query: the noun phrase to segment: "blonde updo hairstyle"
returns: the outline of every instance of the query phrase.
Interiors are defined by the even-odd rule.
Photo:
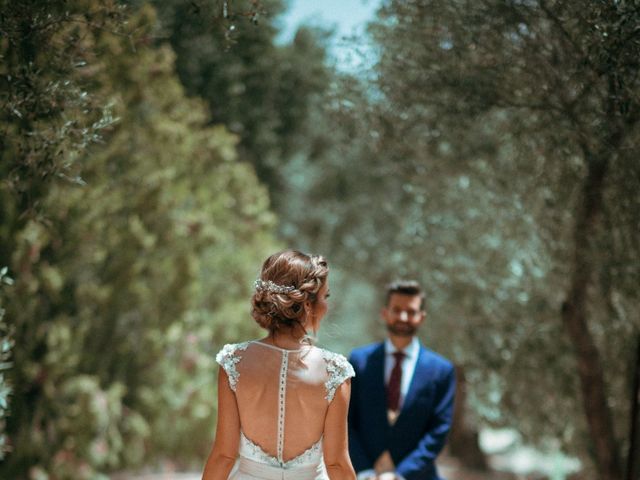
[[[314,255],[308,255],[295,250],[288,250],[274,254],[267,258],[263,265],[259,279],[265,282],[272,282],[278,286],[285,287],[293,287],[290,291],[278,293],[269,288],[257,288],[252,297],[252,316],[260,326],[267,329],[272,335],[282,329],[300,329],[304,335],[306,315],[304,305],[308,301],[315,304],[317,298],[317,294],[326,281],[329,270],[326,260],[322,256]]]

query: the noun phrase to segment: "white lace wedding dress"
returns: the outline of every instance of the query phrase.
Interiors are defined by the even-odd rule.
[[[215,358],[226,371],[231,389],[235,392],[241,424],[239,458],[228,479],[235,480],[277,479],[282,480],[328,480],[323,460],[322,438],[327,410],[339,385],[354,374],[353,368],[343,356],[314,346],[305,346],[297,350],[286,350],[258,341],[251,341],[238,344],[225,345]]]

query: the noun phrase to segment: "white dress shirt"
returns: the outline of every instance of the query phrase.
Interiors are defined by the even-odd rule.
[[[408,392],[418,359],[420,345],[418,339],[414,336],[410,344],[401,350],[405,355],[402,361],[402,378],[400,388],[400,398],[399,407],[402,408],[404,401]],[[391,373],[396,361],[393,354],[398,350],[387,337],[384,346],[385,350],[384,377],[385,386],[388,385]],[[360,472],[357,476],[358,480],[368,479],[376,476],[375,470],[372,469]],[[397,478],[402,480],[404,478],[398,475]]]
[[[400,388],[400,397],[399,408],[401,409],[410,386],[417,362],[420,347],[418,339],[414,336],[410,344],[402,350],[405,355],[402,361],[402,378]],[[388,385],[391,373],[395,364],[395,358],[393,354],[398,351],[389,339],[385,339],[385,367],[384,376],[385,386]]]

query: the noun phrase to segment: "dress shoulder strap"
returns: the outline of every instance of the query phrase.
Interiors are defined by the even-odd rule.
[[[239,373],[236,368],[236,364],[241,361],[241,353],[248,347],[251,341],[233,344],[225,344],[221,350],[216,354],[216,362],[224,369],[227,374],[231,390],[235,392],[239,377]]]
[[[326,363],[326,367],[329,378],[325,383],[327,393],[325,398],[330,402],[332,401],[338,387],[346,380],[355,376],[355,372],[352,366],[344,356],[340,354],[326,350],[321,349],[322,355]]]

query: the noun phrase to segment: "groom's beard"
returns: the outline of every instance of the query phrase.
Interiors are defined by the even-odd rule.
[[[395,322],[392,324],[387,324],[386,328],[388,332],[394,335],[404,337],[411,337],[415,335],[417,331],[417,327],[407,323],[403,322]]]

